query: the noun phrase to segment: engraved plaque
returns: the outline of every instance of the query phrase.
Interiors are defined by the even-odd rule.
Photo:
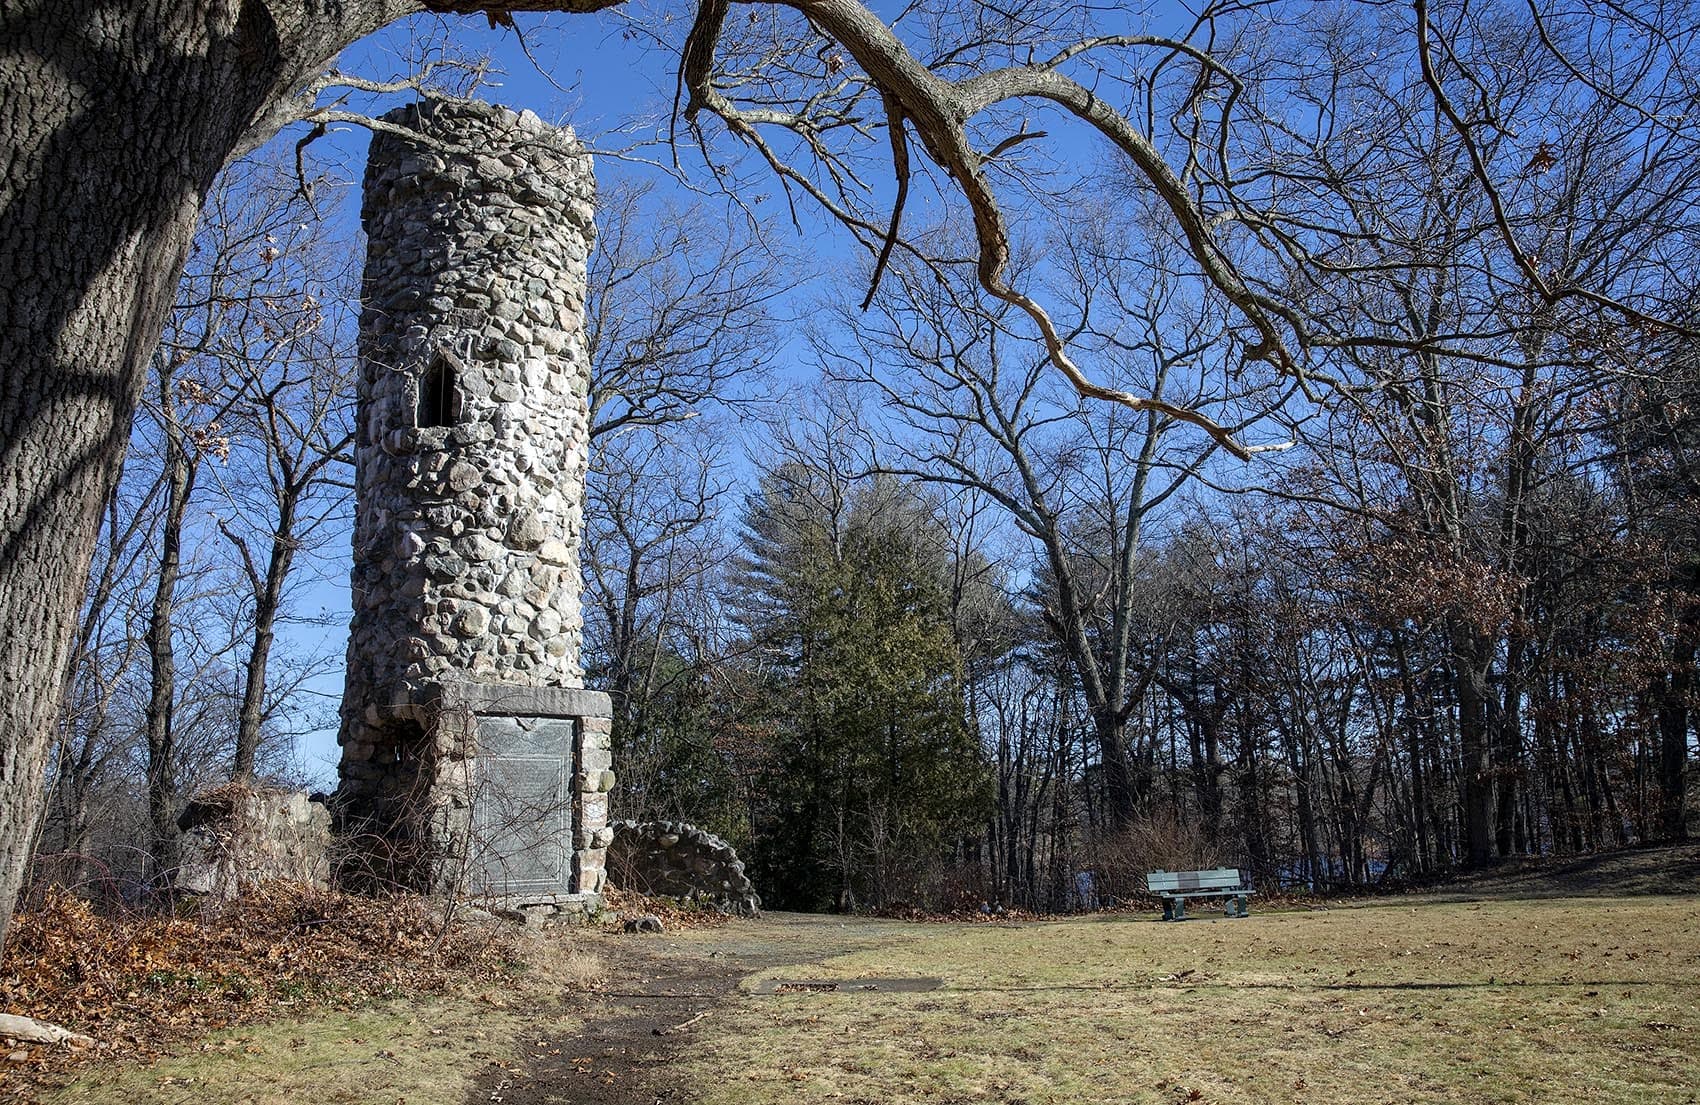
[[[574,722],[565,719],[486,717],[478,719],[479,751],[476,760],[468,885],[473,892],[499,896],[566,893],[572,888],[573,801],[570,784],[573,770]]]

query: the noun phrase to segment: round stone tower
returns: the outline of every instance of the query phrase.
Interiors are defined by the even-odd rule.
[[[369,869],[405,882],[507,893],[592,893],[600,889],[608,775],[606,697],[582,691],[579,544],[587,452],[589,367],[583,331],[586,262],[594,238],[592,164],[571,131],[492,105],[432,101],[403,107],[384,118],[419,135],[373,134],[362,215],[368,239],[361,321],[352,622],[342,720],[338,812],[345,827],[371,843]]]

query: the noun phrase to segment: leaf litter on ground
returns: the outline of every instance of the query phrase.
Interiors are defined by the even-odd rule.
[[[450,922],[441,901],[409,896],[369,898],[282,882],[262,884],[227,903],[179,903],[187,912],[141,912],[107,917],[70,891],[51,890],[40,907],[15,917],[0,966],[0,1010],[62,1025],[96,1038],[97,1047],[80,1051],[49,1047],[8,1048],[0,1065],[0,1093],[27,1097],[31,1083],[90,1058],[150,1060],[179,1042],[217,1030],[321,1008],[353,1007],[372,1001],[443,991],[451,985],[510,978],[521,966],[516,934],[510,927]]]

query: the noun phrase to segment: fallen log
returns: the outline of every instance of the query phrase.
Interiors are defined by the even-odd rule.
[[[83,1048],[92,1046],[97,1042],[92,1038],[57,1025],[24,1016],[9,1014],[0,1014],[0,1037],[26,1043],[41,1044],[62,1044],[72,1047]]]

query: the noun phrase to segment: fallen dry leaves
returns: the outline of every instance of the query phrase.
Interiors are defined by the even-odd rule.
[[[663,924],[666,931],[675,932],[680,930],[717,928],[729,924],[733,917],[709,907],[686,904],[664,897],[655,897],[607,886],[602,892],[604,903],[602,916],[608,924],[647,914],[656,916]]]
[[[270,1016],[436,991],[454,983],[505,977],[518,965],[513,934],[505,928],[444,924],[442,906],[421,898],[368,899],[294,884],[274,883],[254,888],[240,900],[185,915],[138,913],[120,917],[101,916],[84,900],[67,892],[51,892],[40,908],[15,917],[0,968],[0,1010],[48,1021],[94,1036],[99,1046],[85,1054],[144,1059],[157,1056],[174,1041]],[[9,1048],[0,1058],[0,1092],[26,1096],[36,1078],[74,1063],[80,1056],[65,1049]]]

